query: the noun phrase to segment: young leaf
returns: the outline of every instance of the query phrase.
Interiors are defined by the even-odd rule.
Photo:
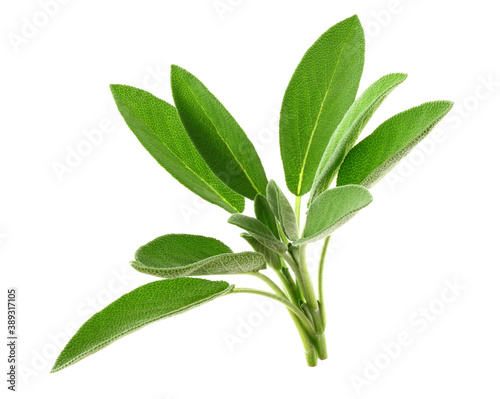
[[[194,147],[179,118],[175,107],[143,90],[123,85],[111,85],[111,90],[118,108],[126,123],[142,144],[161,166],[183,185],[204,199],[232,213],[242,212],[244,208],[244,198],[229,188],[218,179],[210,169]]]
[[[300,196],[308,192],[311,188],[315,174],[325,148],[333,132],[354,100],[357,92],[363,68],[365,46],[363,29],[357,16],[353,16],[337,24],[328,30],[308,49],[294,73],[284,95],[280,118],[280,145],[287,186],[292,193]]]
[[[255,272],[265,268],[266,264],[263,256],[254,252],[233,253],[226,245],[216,239],[197,235],[177,234],[170,234],[159,237],[139,248],[135,255],[135,260],[130,264],[137,270],[147,274],[170,279],[185,276],[217,275]]]
[[[309,202],[312,203],[317,196],[327,189],[328,189],[336,175],[342,162],[357,140],[362,130],[366,125],[369,120],[387,96],[400,84],[406,79],[407,75],[400,73],[395,73],[384,76],[374,83],[354,102],[333,134],[323,155],[314,180],[312,191]]]
[[[257,252],[261,253],[264,257],[268,265],[274,269],[278,271],[281,267],[280,259],[277,253],[271,250],[262,244],[255,238],[251,235],[247,233],[240,233],[241,237],[246,240],[253,249]]]
[[[230,292],[234,287],[223,281],[212,281],[194,278],[181,278],[173,280],[159,280],[142,286],[121,297],[93,316],[79,329],[59,355],[51,372],[56,372],[103,348],[119,338],[157,320],[176,315]]]
[[[192,141],[201,155],[212,170],[225,184],[235,191],[253,200],[258,192],[264,195],[267,182],[265,171],[254,147],[242,129],[231,115],[217,99],[197,78],[187,71],[177,66],[172,66],[171,73],[171,82],[174,101],[183,124]]]
[[[262,244],[268,248],[278,253],[283,253],[287,251],[287,247],[284,243],[277,239],[275,237],[273,234],[263,223],[256,219],[242,214],[234,214],[228,219],[228,223],[235,225],[245,230],[258,240]]]
[[[379,126],[374,132],[359,143],[350,151],[340,169],[336,185],[359,184],[370,188],[384,176],[426,136],[434,127],[449,111],[454,103],[447,101],[437,101],[425,103],[396,115]]]
[[[269,204],[275,216],[278,220],[286,236],[289,240],[293,241],[299,238],[298,228],[295,214],[292,207],[284,194],[274,181],[270,180],[267,187],[267,196]]]
[[[313,202],[309,208],[302,238],[294,242],[293,245],[298,245],[319,240],[330,235],[334,231],[350,219],[361,209],[368,205],[373,199],[367,188],[355,185],[346,185],[348,186],[339,187],[328,190],[323,193]]]
[[[277,239],[280,239],[279,233],[276,222],[276,219],[272,210],[266,197],[258,193],[254,200],[254,209],[256,218],[269,228],[273,234]]]

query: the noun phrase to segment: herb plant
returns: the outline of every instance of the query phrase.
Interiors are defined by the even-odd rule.
[[[356,145],[358,137],[370,118],[389,94],[406,79],[406,74],[394,73],[384,76],[370,86],[356,99],[364,62],[364,32],[357,16],[353,16],[328,29],[307,51],[297,67],[285,92],[280,115],[280,147],[287,187],[295,197],[294,208],[280,187],[267,177],[256,150],[239,125],[217,98],[192,74],[176,65],[171,68],[171,85],[175,107],[145,91],[125,85],[111,85],[111,90],[119,110],[129,127],[149,153],[179,182],[202,198],[232,213],[228,222],[244,230],[241,236],[253,250],[237,253],[215,238],[185,234],[169,234],[159,237],[139,248],[131,265],[137,270],[160,278],[123,296],[89,319],[72,338],[57,359],[52,371],[58,371],[97,351],[124,335],[155,321],[175,315],[224,295],[244,293],[260,295],[273,299],[286,306],[302,341],[308,366],[316,366],[318,359],[327,359],[325,335],[326,319],[323,282],[326,252],[332,233],[372,201],[369,189],[429,133],[453,106],[449,101],[428,102],[393,116]],[[270,287],[269,291],[234,286],[227,282],[192,277],[193,276],[244,274],[260,279]],[[306,248],[309,243],[324,239],[319,265],[316,291],[306,261]],[[301,227],[300,219],[302,198],[309,193],[306,219]],[[255,217],[244,215],[245,197],[253,201]],[[262,272],[267,266],[275,273],[278,282]],[[336,188],[330,187],[336,178]]]

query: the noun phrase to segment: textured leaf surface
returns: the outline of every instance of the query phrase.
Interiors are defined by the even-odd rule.
[[[348,186],[339,187],[328,190],[321,194],[312,204],[309,208],[302,238],[292,244],[297,245],[316,241],[328,236],[334,231],[354,216],[355,213],[369,204],[373,198],[367,189],[363,187],[355,185],[346,185]]]
[[[351,106],[332,136],[324,153],[316,174],[310,199],[310,204],[320,194],[328,188],[337,174],[340,166],[348,153],[356,142],[362,130],[387,96],[400,84],[406,79],[407,75],[400,73],[395,73],[384,76],[369,87]]]
[[[217,275],[255,272],[266,267],[265,260],[262,255],[252,252],[234,253],[224,244],[216,239],[197,235],[177,234],[172,234],[159,237],[138,249],[135,256],[135,260],[130,264],[137,270],[147,274],[170,279],[185,276]]]
[[[273,234],[263,223],[256,219],[242,214],[233,214],[228,220],[229,223],[237,226],[245,230],[249,233],[265,246],[270,249],[274,251],[279,253],[283,253],[287,251],[287,246],[282,242],[275,238]]]
[[[188,310],[230,292],[234,287],[223,281],[212,281],[194,278],[181,278],[173,280],[160,280],[142,286],[123,296],[90,318],[74,335],[58,357],[51,372],[58,371],[101,349],[121,337],[157,320],[175,315]]]
[[[232,213],[242,212],[244,208],[244,198],[229,188],[216,177],[194,147],[180,120],[175,107],[143,90],[123,85],[111,85],[111,90],[118,108],[126,123],[142,144],[161,166],[183,185],[204,199],[223,208]]]
[[[315,174],[325,148],[333,132],[354,100],[356,95],[363,68],[365,46],[363,29],[356,15],[337,24],[324,33],[306,52],[293,75],[284,96],[280,118],[280,145],[287,186],[294,195],[302,195],[308,192],[311,188]]]
[[[340,169],[337,181],[338,186],[349,184],[359,184],[370,188],[384,176],[426,136],[434,127],[449,111],[454,103],[447,101],[437,101],[425,103],[396,115],[382,124],[370,135],[359,143],[350,151]]]
[[[253,200],[257,193],[264,194],[267,183],[267,179],[260,159],[254,147],[242,129],[231,115],[217,99],[197,78],[187,71],[177,66],[172,66],[171,75],[171,82],[174,101],[183,124],[192,141],[201,155],[215,174],[233,190]]]
[[[284,194],[275,182],[272,180],[268,183],[267,190],[267,196],[269,204],[275,216],[278,220],[287,238],[292,241],[299,238],[298,228],[294,211],[291,205]]]
[[[267,263],[271,267],[277,270],[281,268],[280,259],[277,253],[271,250],[264,245],[251,235],[247,233],[241,233],[241,237],[244,238],[255,251],[261,253],[264,257]]]
[[[272,210],[266,197],[258,193],[254,201],[254,209],[256,218],[269,228],[275,237],[278,239],[280,238],[278,228],[276,223],[276,219]]]

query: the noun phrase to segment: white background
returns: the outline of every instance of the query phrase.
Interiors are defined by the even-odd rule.
[[[358,398],[353,378],[365,378],[367,364],[379,360],[387,369],[374,371],[360,390],[365,398],[499,397],[500,305],[498,250],[498,175],[500,67],[498,10],[492,0],[461,1],[443,0],[312,1],[214,0],[194,1],[66,1],[48,17],[39,1],[1,2],[0,19],[2,32],[0,77],[2,120],[0,151],[1,188],[0,237],[2,296],[10,285],[19,289],[19,357],[23,370],[19,376],[18,397],[84,398],[101,397],[168,399],[281,397]],[[373,189],[374,202],[334,235],[326,270],[329,358],[314,369],[306,367],[300,342],[287,313],[276,304],[269,314],[258,309],[268,303],[250,295],[225,297],[178,317],[158,322],[122,339],[102,351],[56,374],[48,374],[68,330],[82,324],[94,311],[151,279],[128,267],[136,248],[159,235],[174,232],[203,234],[219,238],[236,250],[247,249],[236,227],[226,224],[228,214],[218,207],[206,205],[168,175],[140,145],[115,110],[108,87],[110,83],[137,85],[171,102],[168,78],[170,64],[178,64],[196,74],[223,102],[254,141],[268,173],[284,187],[275,119],[289,78],[306,49],[330,26],[357,12],[368,34],[365,69],[360,91],[387,72],[408,72],[410,78],[389,97],[364,131],[365,136],[389,116],[427,100],[448,99],[457,103],[451,114],[413,154]],[[102,140],[69,171],[58,177],[53,165],[66,162],[67,153],[84,146],[85,132],[105,126]],[[382,347],[407,332],[412,343],[386,365]],[[441,307],[440,296],[447,283],[463,285],[453,302]],[[431,305],[440,312],[427,326],[418,310]],[[247,277],[229,278],[239,286],[262,286]],[[34,20],[40,27],[28,37],[26,25]],[[254,325],[243,338],[241,326],[250,320]],[[227,344],[228,336],[242,339],[232,346]],[[309,252],[312,265],[318,258],[313,247]],[[8,364],[2,354],[2,380]]]

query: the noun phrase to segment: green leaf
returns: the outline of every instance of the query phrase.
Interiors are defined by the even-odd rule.
[[[348,186],[339,187],[328,190],[323,193],[313,202],[309,208],[302,238],[294,242],[293,245],[298,245],[319,240],[330,235],[334,231],[350,219],[361,209],[368,205],[373,199],[370,193],[366,188],[355,185],[346,185]]]
[[[169,234],[157,238],[138,249],[135,255],[135,260],[130,264],[137,270],[147,274],[170,279],[185,276],[220,275],[245,273],[258,271],[266,267],[265,260],[263,256],[254,252],[233,253],[226,245],[216,239],[197,235],[177,234]]]
[[[287,247],[284,243],[277,239],[275,237],[271,231],[263,223],[256,219],[242,214],[234,214],[228,219],[228,223],[235,225],[245,230],[258,240],[262,244],[268,248],[278,253],[283,253],[287,251]]]
[[[308,49],[294,73],[284,95],[280,118],[280,145],[287,186],[292,193],[299,196],[307,193],[311,188],[315,174],[325,148],[333,132],[354,100],[357,92],[363,68],[365,46],[363,29],[357,16],[353,16],[337,24],[328,30]]]
[[[293,241],[299,238],[298,228],[295,214],[291,205],[284,194],[278,186],[273,180],[270,180],[267,187],[267,197],[271,208],[275,216],[278,220],[286,236],[289,240]]]
[[[388,95],[400,84],[406,79],[407,75],[400,73],[395,73],[384,76],[373,84],[354,102],[333,134],[324,153],[317,171],[309,202],[312,203],[316,197],[328,188],[337,174],[340,166],[348,153],[356,142],[361,132],[376,111]]]
[[[51,372],[55,372],[75,363],[87,356],[96,352],[121,337],[155,321],[181,313],[230,292],[234,287],[223,281],[212,281],[194,278],[181,278],[173,280],[159,280],[142,286],[126,294],[93,316],[79,329],[59,355]]]
[[[428,102],[398,114],[381,124],[374,132],[359,143],[350,151],[340,169],[336,185],[359,184],[370,188],[383,177],[427,135],[434,127],[449,111],[454,103],[447,101],[437,101],[435,102]]]
[[[257,252],[261,253],[264,257],[267,263],[271,267],[276,270],[281,269],[280,259],[277,253],[271,250],[262,244],[255,238],[251,235],[247,233],[241,233],[241,237],[246,240],[253,249]]]
[[[258,193],[254,200],[254,209],[256,218],[269,228],[273,234],[277,239],[280,239],[278,228],[276,223],[276,219],[272,210],[266,197]]]
[[[242,212],[244,208],[244,198],[229,188],[216,177],[198,153],[183,127],[176,110],[173,106],[143,90],[123,85],[111,85],[111,90],[118,108],[126,123],[142,144],[161,166],[183,185],[204,199],[232,213]]]
[[[201,155],[214,173],[228,186],[235,191],[253,200],[258,192],[264,195],[267,182],[265,172],[260,159],[253,145],[242,129],[231,115],[217,99],[197,78],[187,71],[177,66],[172,66],[171,73],[171,82],[174,101],[183,124],[192,141]]]

